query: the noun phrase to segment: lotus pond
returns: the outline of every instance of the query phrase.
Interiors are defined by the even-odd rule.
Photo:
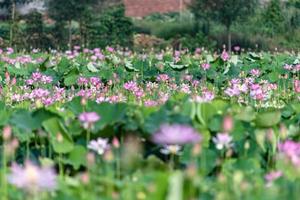
[[[278,199],[299,199],[300,183],[300,55],[295,53],[239,52],[230,54],[226,52],[213,53],[198,49],[194,52],[164,50],[160,52],[134,53],[128,50],[120,50],[109,47],[105,49],[81,49],[75,46],[72,51],[63,52],[53,51],[49,53],[34,50],[30,53],[16,52],[11,48],[2,50],[0,57],[0,79],[1,83],[0,98],[1,153],[0,184],[1,199],[6,200],[25,199],[86,200],[111,199],[134,200],[187,200]]]

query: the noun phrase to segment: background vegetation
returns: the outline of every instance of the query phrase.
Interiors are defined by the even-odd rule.
[[[13,46],[19,50],[37,48],[45,50],[52,48],[65,50],[75,45],[80,45],[87,48],[104,47],[108,45],[135,48],[139,50],[146,48],[170,46],[176,48],[188,48],[193,49],[203,46],[212,49],[223,49],[225,44],[230,51],[235,46],[239,46],[245,49],[274,50],[298,50],[300,39],[300,0],[294,0],[285,1],[275,0],[264,1],[254,0],[247,1],[237,0],[226,1],[222,0],[193,0],[186,11],[180,13],[156,14],[139,19],[133,19],[125,16],[125,8],[119,1],[97,0],[84,1],[80,0],[68,0],[64,1],[46,0],[43,9],[33,8],[25,14],[17,11],[16,6],[27,3],[33,0],[5,0],[0,3],[1,7],[8,12],[2,16],[0,27],[1,47]],[[147,42],[142,41],[145,45],[135,45],[134,36],[146,35],[150,35],[150,40],[160,41],[151,45]],[[141,40],[146,40],[143,36]]]

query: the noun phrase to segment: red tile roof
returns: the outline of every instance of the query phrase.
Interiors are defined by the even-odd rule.
[[[178,12],[183,9],[185,9],[187,4],[188,0],[124,0],[124,2],[126,9],[126,14],[127,16],[136,17],[143,17],[153,13],[163,13],[174,12]]]

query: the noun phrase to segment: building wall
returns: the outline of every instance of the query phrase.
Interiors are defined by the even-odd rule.
[[[174,12],[178,12],[183,9],[185,9],[187,4],[190,0],[124,0],[124,2],[126,9],[126,14],[127,16],[136,17],[141,17],[154,13],[163,13]]]

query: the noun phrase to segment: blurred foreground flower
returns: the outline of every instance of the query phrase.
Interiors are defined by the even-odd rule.
[[[11,173],[8,177],[8,182],[13,185],[14,185],[19,188],[21,188],[29,192],[47,191],[51,191],[55,189],[56,187],[56,175],[53,169],[49,167],[39,167],[35,165],[34,166],[31,162],[27,161],[24,167],[21,166],[16,164],[13,164],[11,168]]]
[[[171,125],[167,124],[163,124],[157,132],[153,135],[152,139],[155,143],[165,145],[182,145],[187,144],[196,143],[200,142],[201,138],[201,135],[191,127],[186,125],[177,124]]]
[[[285,157],[292,162],[292,164],[298,167],[299,165],[300,167],[300,143],[295,142],[290,140],[288,140],[284,142],[279,144],[278,149],[279,147],[279,152]]]
[[[271,186],[273,181],[274,181],[282,176],[284,174],[280,171],[273,171],[265,175],[265,179],[267,182],[267,187]]]
[[[89,129],[87,128],[91,128],[94,123],[101,119],[99,115],[95,112],[84,112],[79,115],[79,119],[83,124],[84,128]]]
[[[103,155],[107,149],[108,150],[110,148],[110,144],[108,143],[108,139],[98,138],[97,140],[93,140],[88,144],[88,148],[96,152],[100,155]]]
[[[232,137],[227,133],[218,133],[216,137],[212,137],[214,138],[212,139],[215,144],[217,149],[220,150],[224,149],[225,148],[231,148],[229,147],[233,146],[232,141]]]

